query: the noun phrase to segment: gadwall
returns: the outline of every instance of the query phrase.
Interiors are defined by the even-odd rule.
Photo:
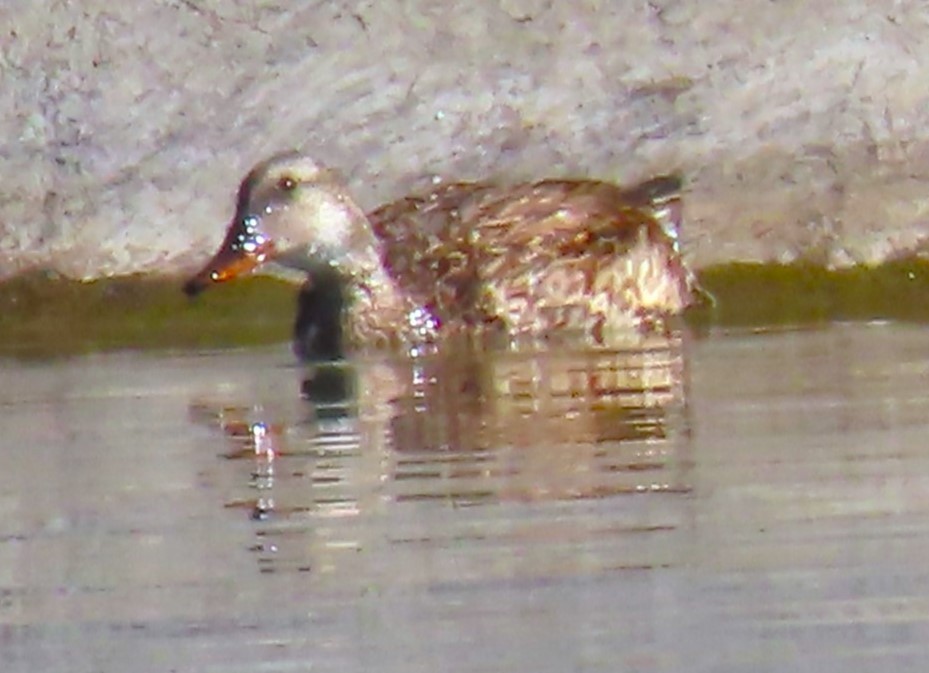
[[[488,183],[449,183],[421,195],[406,197],[366,214],[352,199],[338,174],[303,154],[290,151],[257,164],[240,184],[236,212],[219,251],[183,288],[189,295],[271,263],[309,275],[311,293],[315,276],[341,277],[346,293],[341,329],[353,347],[406,346],[435,342],[451,332],[494,330],[514,336],[542,337],[573,330],[601,342],[610,332],[655,327],[705,296],[679,250],[680,179],[665,175],[628,188],[601,181],[553,179],[507,187]]]

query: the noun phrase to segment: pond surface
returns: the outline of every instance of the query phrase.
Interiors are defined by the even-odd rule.
[[[927,670],[929,653],[929,327],[898,324],[853,324],[811,330],[709,333],[595,351],[559,347],[549,353],[467,351],[413,362],[361,361],[350,367],[309,370],[295,366],[288,348],[146,354],[128,352],[39,361],[0,360],[0,671],[820,671]]]

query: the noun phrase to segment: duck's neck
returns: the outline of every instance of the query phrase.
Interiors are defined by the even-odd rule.
[[[409,315],[415,308],[383,266],[379,245],[373,245],[357,255],[349,276],[351,296],[346,319],[346,332],[350,341],[359,346],[373,346],[404,345],[410,341],[409,324]]]
[[[352,218],[351,234],[337,263],[349,284],[350,299],[345,321],[346,337],[357,346],[407,346],[414,340],[415,334],[410,322],[410,316],[415,314],[417,307],[414,302],[385,268],[383,244],[374,234],[364,213],[353,203],[346,199],[342,203],[344,216]]]

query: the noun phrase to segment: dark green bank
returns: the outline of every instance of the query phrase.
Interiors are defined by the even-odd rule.
[[[0,283],[0,356],[43,357],[121,349],[172,349],[244,347],[285,341],[290,338],[296,300],[296,288],[271,278],[255,277],[217,287],[191,301],[182,294],[179,279],[128,276],[81,283],[37,272]],[[910,259],[877,266],[830,270],[810,264],[732,264],[704,269],[699,276],[703,286],[716,298],[715,306],[692,311],[686,319],[696,328],[735,327],[813,326],[835,321],[865,321],[879,319],[929,323],[929,261]]]

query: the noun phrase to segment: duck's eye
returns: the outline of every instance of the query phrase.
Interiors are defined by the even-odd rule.
[[[277,185],[278,189],[284,192],[291,192],[296,188],[297,184],[296,180],[290,176],[284,176],[279,179]]]

